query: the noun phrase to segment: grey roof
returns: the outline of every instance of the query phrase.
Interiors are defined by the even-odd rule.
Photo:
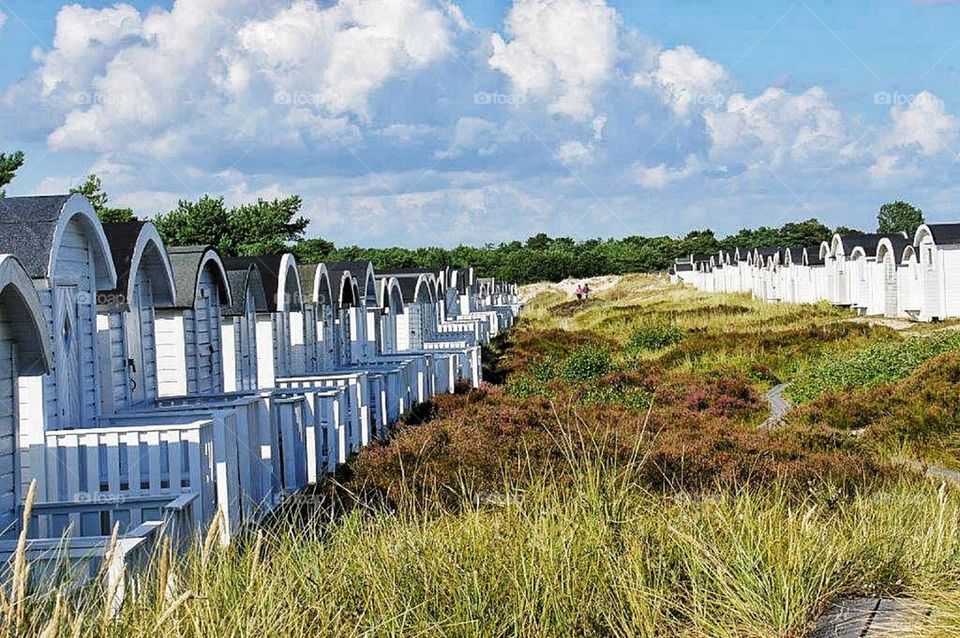
[[[54,236],[59,219],[64,207],[72,195],[54,195],[50,196],[19,197],[0,198],[0,252],[15,255],[32,278],[43,278],[47,276]]]
[[[131,272],[134,253],[141,231],[146,222],[142,221],[132,221],[125,223],[106,223],[102,225],[110,247],[112,258],[117,275],[117,283],[115,289],[107,292],[126,292]]]
[[[260,274],[263,289],[268,305],[275,309],[278,304],[279,283],[282,255],[268,255],[270,256],[247,257],[235,257],[223,259],[224,266],[227,272],[247,269],[252,265],[256,265]]]
[[[676,272],[687,271],[693,271],[693,265],[688,262],[679,262],[674,267]]]
[[[784,261],[785,263],[785,258],[789,255],[792,264],[802,264],[803,258],[803,247],[790,247],[784,249]]]
[[[298,276],[300,280],[305,301],[316,301],[313,298],[313,288],[319,264],[298,264],[297,265]]]
[[[208,251],[216,252],[211,246],[194,245],[184,246],[168,247],[168,253],[173,271],[176,290],[177,306],[183,308],[192,308],[196,293],[196,287],[198,280],[200,267]],[[229,290],[229,283],[218,278],[218,283],[224,304],[230,299]]]
[[[934,224],[927,224],[933,238],[937,245],[953,245],[960,244],[960,223],[936,223]]]
[[[867,257],[875,257],[880,240],[886,238],[892,241],[906,239],[902,233],[895,234],[869,234],[846,236],[842,236],[841,239],[848,248],[848,254],[853,251],[856,247],[862,247]]]
[[[348,272],[355,281],[358,288],[365,288],[366,282],[359,281],[366,277],[367,270],[371,267],[371,262],[367,260],[354,260],[341,262],[325,263],[330,281],[331,288],[335,289],[334,294],[338,297],[338,303],[344,274]]]
[[[225,263],[228,281],[230,286],[232,302],[229,306],[225,306],[222,311],[225,316],[239,316],[243,314],[248,289],[253,293],[254,305],[257,312],[271,312],[260,269],[256,263],[249,263],[246,268],[240,267],[232,269]]]
[[[807,259],[807,265],[814,266],[823,265],[824,261],[820,255],[820,245],[815,246],[809,246],[804,249],[806,251]]]

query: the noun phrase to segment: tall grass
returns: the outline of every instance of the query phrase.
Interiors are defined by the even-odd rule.
[[[28,612],[18,617],[5,608],[0,620],[6,633],[99,636],[323,635],[532,636],[799,636],[828,601],[844,595],[935,591],[942,597],[957,590],[960,560],[960,497],[954,492],[905,477],[880,489],[858,493],[839,504],[829,484],[818,485],[802,497],[783,487],[720,486],[713,496],[664,496],[639,489],[632,479],[644,459],[576,461],[576,481],[567,485],[543,476],[520,493],[507,484],[497,505],[456,512],[400,506],[395,513],[357,509],[336,525],[290,525],[222,550],[204,543],[163,569],[153,568],[129,593],[117,616],[105,613],[102,592],[60,592],[28,597]]]

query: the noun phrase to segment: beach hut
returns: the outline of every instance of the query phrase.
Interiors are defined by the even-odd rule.
[[[875,253],[876,274],[873,279],[872,303],[867,314],[880,314],[889,318],[893,318],[903,315],[903,301],[901,297],[901,268],[900,264],[905,250],[910,244],[905,236],[896,236],[879,239]]]
[[[32,280],[38,293],[48,334],[52,341],[53,370],[42,377],[32,376],[21,380],[20,447],[31,451],[29,456],[22,459],[23,477],[30,477],[29,467],[41,463],[46,430],[87,427],[97,423],[100,413],[95,301],[98,290],[116,288],[117,277],[104,231],[88,201],[80,195],[35,197],[0,198],[0,254],[11,254],[17,257]]]
[[[53,360],[49,330],[40,299],[28,274],[14,256],[6,254],[0,256],[0,393],[0,497],[0,538],[15,538],[21,528],[18,507],[20,502],[21,454],[18,442],[20,402],[19,390],[20,382],[46,374],[52,370]],[[6,212],[0,198],[0,216]]]
[[[928,321],[960,316],[960,287],[954,283],[960,278],[960,223],[922,224],[916,231],[913,242],[917,252],[922,286],[922,300],[919,318]]]
[[[223,263],[216,250],[209,246],[168,247],[176,288],[176,307],[156,311],[159,393],[161,397],[192,395],[214,395],[224,392],[222,325],[222,307],[232,305],[229,283]]]
[[[257,323],[259,314],[269,316],[270,308],[259,266],[254,263],[232,266],[224,261],[230,287],[232,303],[223,309],[222,337],[224,345],[224,388],[226,392],[256,390],[259,386],[259,362],[257,344]]]
[[[156,309],[169,309],[176,305],[175,286],[172,267],[165,247],[154,225],[149,222],[133,221],[128,223],[104,224],[103,228],[108,241],[117,278],[116,287],[99,291],[97,299],[97,326],[100,357],[101,405],[103,414],[116,414],[129,408],[152,405],[159,395],[157,368],[156,325]]]
[[[359,348],[355,349],[354,344],[363,342],[365,338],[361,332],[365,327],[365,322],[360,321],[359,309],[362,303],[358,273],[364,277],[368,261],[326,263],[327,275],[334,301],[334,315],[337,328],[335,332],[335,359],[337,367],[346,367],[352,364]]]
[[[402,291],[399,281],[396,277],[390,276],[379,278],[379,290],[380,306],[382,310],[380,332],[382,336],[381,354],[389,355],[398,353],[398,319],[404,312],[404,300]]]
[[[908,244],[903,250],[900,257],[898,272],[898,310],[913,320],[920,320],[924,295],[922,274],[919,263],[918,251],[914,245]]]
[[[257,360],[258,386],[264,388],[273,388],[275,377],[282,377],[305,373],[307,369],[307,345],[305,337],[304,306],[299,273],[294,256],[288,253],[284,255],[229,258],[223,261],[226,271],[241,271],[255,267],[258,272],[266,304],[257,313],[256,327],[257,351],[263,353],[272,352],[272,357],[261,356]]]

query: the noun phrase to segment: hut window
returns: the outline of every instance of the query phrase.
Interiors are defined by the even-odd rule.
[[[66,349],[71,349],[73,342],[73,330],[71,318],[68,314],[64,319],[62,333],[63,344]]]

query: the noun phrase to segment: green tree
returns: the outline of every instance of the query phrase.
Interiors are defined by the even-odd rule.
[[[308,264],[324,262],[335,249],[334,243],[322,238],[311,238],[298,241],[291,250],[299,263]]]
[[[290,244],[303,239],[308,220],[298,214],[303,203],[299,196],[292,196],[271,201],[260,199],[255,203],[228,209],[223,198],[204,195],[195,202],[180,200],[175,209],[156,218],[155,223],[164,241],[170,245],[188,245],[195,244],[212,245],[224,256],[253,256],[282,253],[289,250]]]
[[[904,201],[898,200],[894,202],[883,204],[880,208],[878,214],[878,232],[884,234],[890,234],[904,231],[912,238],[918,227],[924,223],[923,213],[920,209]]]
[[[253,256],[284,253],[289,249],[289,244],[303,239],[308,220],[299,214],[302,204],[302,199],[295,195],[270,201],[262,199],[253,204],[242,205],[229,211],[228,216],[228,235],[231,246],[230,255]]]
[[[0,153],[0,197],[5,197],[5,192],[4,187],[10,183],[16,175],[16,172],[23,166],[26,157],[22,151],[17,151],[11,154]]]
[[[853,236],[866,234],[864,232],[858,229],[852,228],[842,225],[838,226],[834,229],[834,233],[844,236]]]
[[[107,194],[103,191],[101,181],[96,174],[90,174],[82,185],[71,189],[69,193],[84,195],[90,202],[94,210],[101,221],[107,223],[122,223],[137,220],[131,208],[115,208],[108,206],[109,199]]]
[[[213,246],[225,256],[233,256],[233,240],[228,236],[229,216],[223,197],[214,197],[204,195],[195,202],[180,200],[174,210],[159,216],[154,220],[159,233],[167,245],[176,246],[200,244]]]

